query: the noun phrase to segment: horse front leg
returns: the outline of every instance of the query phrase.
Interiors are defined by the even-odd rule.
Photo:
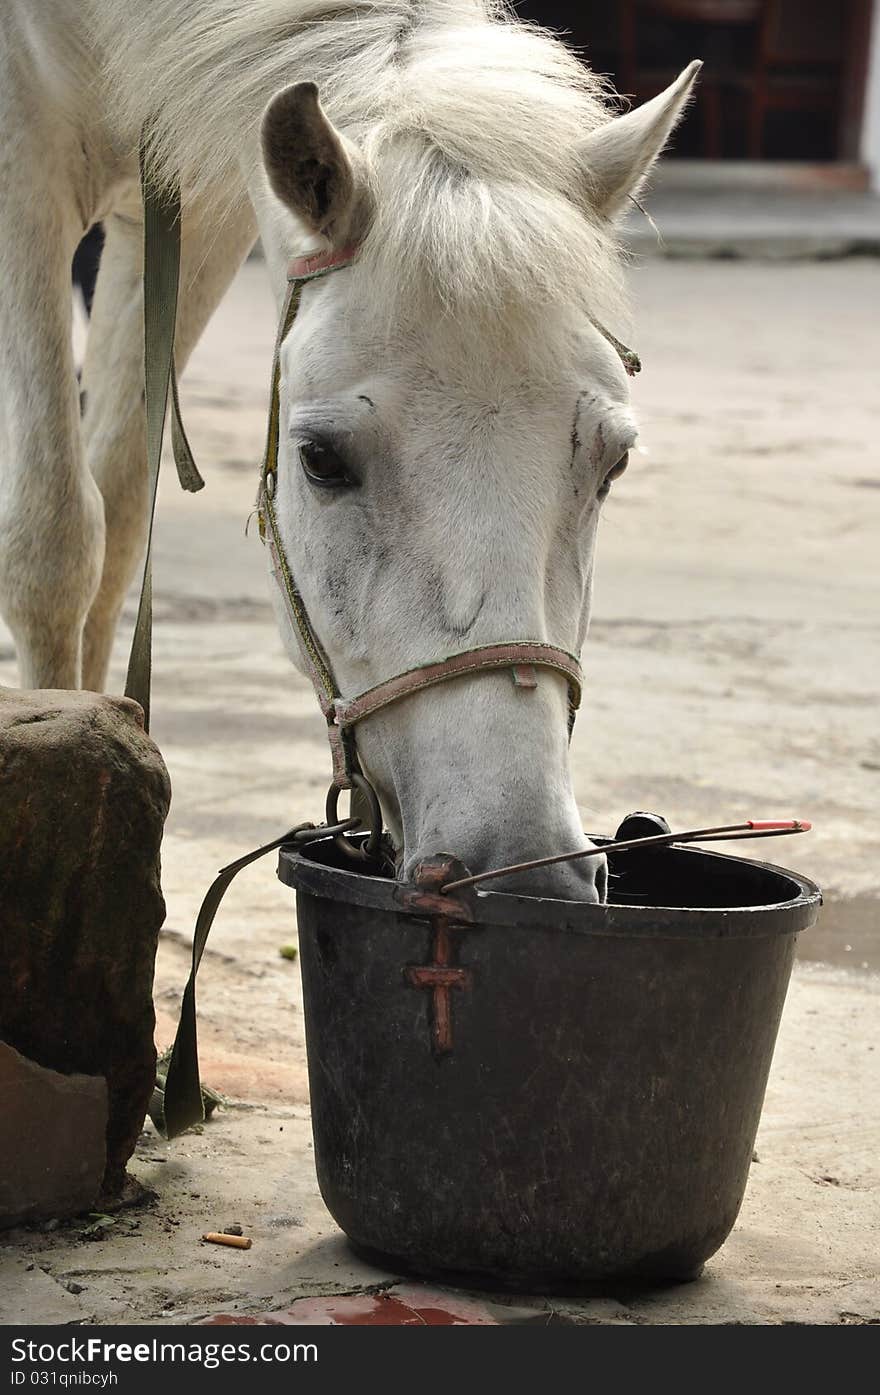
[[[115,631],[125,595],[145,550],[148,509],[143,380],[142,222],[136,209],[109,218],[91,320],[83,378],[85,399],[84,432],[88,465],[104,499],[106,538],[102,576],[86,623],[83,666],[84,686],[101,692],[105,686]],[[180,373],[210,316],[253,243],[256,230],[250,206],[242,205],[219,226],[208,210],[187,210],[183,216],[181,271],[175,356]]]
[[[14,131],[0,152],[0,396],[0,609],[15,642],[23,687],[74,688],[80,686],[82,629],[100,578],[104,543],[104,519],[100,494],[84,463],[80,440],[79,405],[71,342],[71,258],[83,228],[73,191],[52,167],[49,132],[44,143],[37,127]]]

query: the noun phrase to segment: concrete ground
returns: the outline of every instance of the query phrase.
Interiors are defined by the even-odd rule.
[[[635,334],[645,371],[633,385],[646,447],[612,495],[601,530],[595,617],[585,656],[589,692],[572,750],[585,827],[608,832],[633,808],[657,809],[677,825],[796,814],[814,820],[814,834],[771,846],[770,854],[817,879],[827,893],[820,927],[804,935],[785,1011],[745,1203],[733,1234],[697,1283],[661,1289],[608,1288],[588,1298],[490,1300],[499,1320],[647,1323],[859,1323],[880,1321],[878,1278],[878,896],[878,524],[876,324],[880,269],[871,259],[814,264],[652,262],[634,267]],[[203,1075],[232,1101],[208,1126],[169,1145],[147,1127],[131,1171],[158,1195],[153,1207],[0,1237],[0,1321],[189,1321],[212,1313],[278,1310],[298,1297],[390,1286],[397,1277],[355,1260],[321,1203],[314,1178],[298,968],[278,951],[295,938],[293,895],[276,881],[270,859],[243,874],[228,895],[206,955],[200,987]],[[245,266],[188,371],[183,394],[189,431],[209,485],[201,496],[183,496],[166,472],[157,525],[154,731],[170,769],[175,792],[163,857],[168,914],[155,981],[161,1046],[171,1041],[197,904],[218,867],[303,818],[319,818],[329,774],[325,738],[310,690],[284,659],[268,607],[263,552],[254,530],[245,538],[262,438],[274,314],[261,264]],[[238,1220],[255,1242],[248,1252],[201,1246],[201,1234]],[[120,689],[133,605],[119,641],[113,681]],[[9,644],[0,657],[0,683],[16,681]]]

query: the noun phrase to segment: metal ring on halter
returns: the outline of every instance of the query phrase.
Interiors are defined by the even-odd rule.
[[[356,844],[343,835],[337,835],[333,840],[336,846],[348,856],[360,860],[368,860],[379,853],[383,825],[381,809],[377,795],[369,781],[360,773],[353,772],[350,777],[353,789],[358,791],[364,798],[369,806],[370,824],[368,835],[363,843]],[[340,788],[334,784],[328,790],[325,815],[327,823],[331,825],[338,823],[338,803]]]

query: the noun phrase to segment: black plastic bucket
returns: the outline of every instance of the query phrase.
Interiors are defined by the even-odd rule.
[[[279,877],[296,890],[315,1154],[320,1191],[331,1214],[353,1244],[407,1270],[477,1274],[502,1284],[538,1288],[613,1276],[693,1278],[730,1233],[741,1205],[798,932],[814,924],[822,898],[812,882],[774,866],[682,847],[610,856],[614,904],[600,906],[492,893],[470,893],[472,923],[455,926],[413,911],[412,892],[387,878],[354,872],[330,840],[280,854]]]

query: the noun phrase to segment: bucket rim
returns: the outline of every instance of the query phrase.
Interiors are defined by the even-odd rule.
[[[502,926],[591,935],[726,938],[737,938],[798,933],[815,923],[823,899],[819,887],[805,876],[773,864],[698,848],[672,845],[651,856],[676,856],[742,864],[780,878],[792,887],[793,896],[761,905],[692,907],[612,903],[598,904],[475,889],[470,905],[475,913],[471,922],[474,929]],[[415,919],[426,918],[405,906],[403,897],[410,888],[388,878],[323,863],[309,855],[329,840],[320,840],[303,848],[284,846],[279,851],[278,878],[300,893]],[[595,835],[589,835],[596,844],[611,840]]]

